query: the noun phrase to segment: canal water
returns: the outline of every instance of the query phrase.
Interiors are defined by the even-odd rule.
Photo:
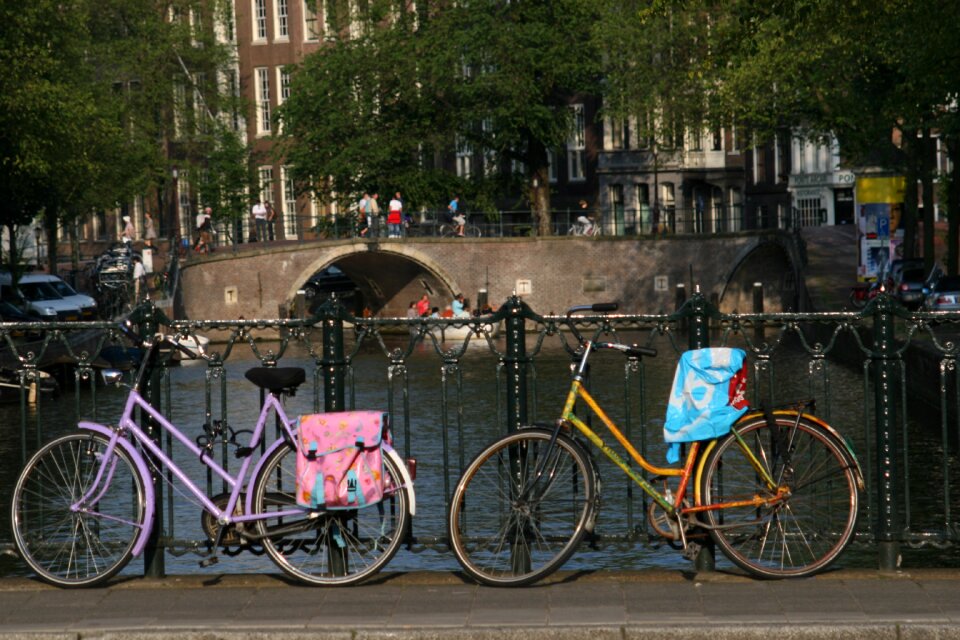
[[[357,409],[387,408],[393,402],[395,447],[417,459],[415,545],[400,551],[387,570],[457,570],[456,560],[445,548],[445,496],[455,484],[464,463],[504,431],[505,380],[488,343],[475,340],[465,348],[454,369],[444,351],[462,343],[434,344],[428,339],[413,346],[400,369],[387,370],[391,354],[408,348],[407,336],[385,336],[382,341],[346,346],[353,355],[352,384]],[[661,357],[644,359],[642,387],[636,371],[625,386],[626,360],[619,353],[599,352],[591,359],[591,391],[617,423],[625,422],[628,413],[633,426],[631,440],[655,462],[663,464],[662,423],[678,354],[669,340],[662,336],[649,342],[661,351]],[[851,440],[867,472],[873,447],[864,427],[865,396],[861,372],[812,360],[797,346],[781,345],[772,359],[772,373],[750,381],[759,388],[771,387],[778,402],[817,397],[819,413]],[[642,491],[631,489],[621,471],[602,460],[603,503],[596,531],[611,538],[593,549],[584,544],[564,568],[577,570],[663,568],[684,569],[691,566],[674,548],[647,536]],[[565,350],[563,334],[530,339],[528,350],[534,361],[529,373],[530,421],[551,422],[558,414],[569,384],[570,357]],[[218,573],[277,572],[268,558],[247,552],[223,558],[214,570],[199,569],[199,551],[188,543],[203,540],[199,508],[178,496],[176,509],[164,517],[173,519],[174,552],[166,555],[166,571],[171,574],[210,571]],[[199,362],[169,369],[173,421],[191,436],[202,434],[206,396],[206,364]],[[10,547],[10,494],[21,465],[20,406],[2,405],[0,417],[0,549]],[[235,429],[252,428],[259,409],[259,393],[242,375],[258,361],[250,349],[237,347],[227,361],[228,422]],[[67,388],[59,398],[28,410],[28,450],[34,449],[38,424],[44,440],[75,429],[74,391]],[[939,465],[940,435],[921,418],[909,421],[909,446],[918,470]],[[81,417],[107,423],[119,415],[125,395],[123,390],[99,387],[96,391],[96,411],[89,387],[80,391]],[[913,486],[912,523],[919,528],[944,522],[940,487]],[[866,493],[861,496],[861,540],[840,559],[840,566],[876,567],[876,550],[870,542],[871,505]],[[957,549],[904,549],[906,565],[960,566]],[[278,366],[302,366],[308,369],[308,384],[316,366],[306,347],[296,344],[285,352]],[[290,416],[313,412],[313,395],[307,388],[286,403]],[[26,575],[26,568],[8,553],[0,556],[0,575]],[[174,456],[202,486],[205,477],[198,462],[175,450]],[[648,343],[648,334],[620,334],[621,341]],[[142,575],[142,559],[135,559],[124,573]],[[404,411],[404,385],[409,390],[409,412]],[[492,347],[502,353],[505,349],[502,339]],[[729,567],[724,558],[718,558],[718,567]],[[220,492],[219,482],[211,486],[211,493]],[[261,353],[275,345],[261,343]],[[624,541],[629,532],[637,532],[633,540]],[[214,389],[214,402],[219,401],[219,389]],[[957,452],[947,453],[952,464]],[[227,462],[235,465],[231,451]]]

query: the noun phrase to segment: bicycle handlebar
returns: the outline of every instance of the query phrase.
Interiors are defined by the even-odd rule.
[[[640,357],[645,356],[654,357],[658,354],[656,349],[637,345],[626,345],[618,343],[595,343],[596,348],[606,348],[620,351],[626,355],[632,357]],[[587,311],[597,313],[607,313],[615,311],[619,308],[618,302],[605,302],[586,305],[579,305],[569,308],[566,316],[568,321],[573,314]],[[585,340],[573,323],[569,321],[568,325],[580,344],[584,344]]]

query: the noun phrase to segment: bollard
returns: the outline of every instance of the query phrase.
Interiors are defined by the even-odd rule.
[[[676,285],[675,298],[675,310],[681,309],[684,305],[687,299],[685,286],[682,282]],[[686,319],[681,319],[678,323],[677,330],[680,332],[686,331],[688,324]]]
[[[901,529],[898,505],[897,485],[899,477],[898,453],[900,449],[896,432],[898,409],[897,403],[898,391],[902,382],[897,374],[900,369],[897,362],[900,357],[894,337],[893,301],[889,295],[883,293],[877,298],[874,313],[874,348],[870,357],[874,372],[875,417],[877,466],[876,471],[877,520],[875,537],[878,547],[878,568],[883,571],[895,571],[900,565],[899,533]]]

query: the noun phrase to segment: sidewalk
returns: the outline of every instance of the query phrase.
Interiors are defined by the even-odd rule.
[[[520,589],[495,589],[475,586],[450,573],[383,574],[375,583],[353,588],[326,589],[291,585],[275,575],[219,576],[215,574],[171,577],[162,580],[128,579],[100,589],[60,590],[29,579],[0,579],[0,640],[51,638],[247,639],[358,638],[558,639],[695,638],[854,638],[960,638],[960,571],[936,569],[885,574],[864,570],[842,570],[803,580],[767,582],[721,573],[695,575],[672,571],[560,573],[544,584]]]

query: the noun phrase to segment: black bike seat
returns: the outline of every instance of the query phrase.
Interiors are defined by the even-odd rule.
[[[245,374],[246,378],[260,388],[274,392],[278,392],[287,389],[294,389],[305,381],[305,372],[303,368],[297,367],[258,367],[248,370]]]

